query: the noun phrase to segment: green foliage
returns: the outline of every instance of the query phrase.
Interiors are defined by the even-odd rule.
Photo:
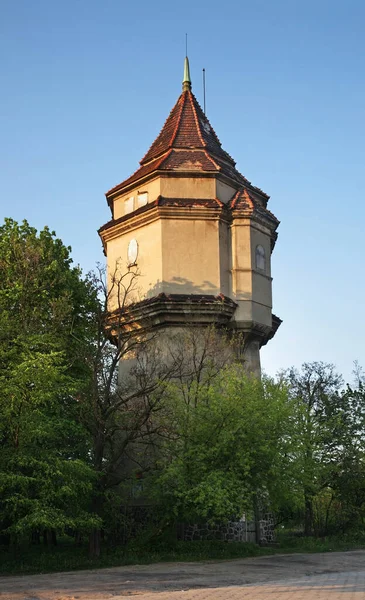
[[[239,517],[245,512],[252,510],[253,495],[260,489],[278,491],[278,480],[273,485],[273,477],[279,473],[280,452],[289,412],[285,386],[275,384],[268,378],[261,382],[253,378],[248,378],[241,367],[235,365],[224,369],[207,385],[202,385],[191,394],[181,394],[181,387],[171,384],[169,390],[168,425],[172,441],[166,442],[155,483],[155,493],[158,500],[164,507],[165,514],[172,518],[188,521],[225,521]]]
[[[333,366],[322,363],[304,364],[300,372],[290,369],[276,381],[264,377],[261,381],[247,377],[241,367],[232,363],[233,342],[209,328],[201,337],[195,330],[187,331],[161,352],[157,341],[146,344],[125,327],[125,311],[129,294],[136,289],[138,272],[111,273],[109,291],[102,277],[82,278],[80,270],[72,265],[70,251],[47,227],[38,232],[26,222],[19,224],[9,219],[0,228],[0,497],[0,540],[17,544],[46,532],[90,534],[90,547],[96,557],[100,552],[101,526],[109,542],[118,543],[129,526],[119,507],[131,490],[132,463],[144,474],[144,493],[156,502],[154,532],[145,532],[151,553],[144,555],[137,542],[129,545],[129,556],[117,551],[111,561],[134,562],[141,560],[189,558],[220,558],[234,555],[234,545],[189,546],[167,539],[176,521],[224,522],[253,512],[259,501],[285,518],[295,517],[305,524],[305,533],[325,537],[328,533],[362,531],[365,514],[365,391],[363,378],[358,370],[357,388],[344,387]],[[133,356],[135,366],[126,377],[118,379],[119,360]],[[120,311],[109,313],[111,299]]]
[[[283,375],[287,384],[293,409],[289,433],[290,442],[287,457],[287,472],[292,482],[292,489],[296,490],[298,502],[296,506],[281,507],[287,514],[292,510],[300,508],[304,517],[306,535],[313,533],[320,536],[362,525],[365,486],[364,471],[364,395],[361,381],[357,390],[343,389],[343,380],[336,372],[334,366],[323,363],[308,363],[303,365],[300,372],[292,369]]]
[[[147,549],[134,543],[127,546],[107,547],[100,558],[92,559],[87,556],[87,550],[84,545],[76,546],[71,539],[63,538],[59,542],[57,547],[51,549],[43,547],[42,545],[34,546],[30,549],[23,548],[17,553],[11,554],[7,548],[0,548],[0,574],[19,574],[42,573],[111,567],[124,565],[147,564],[165,561],[200,561],[204,560],[242,558],[269,554],[273,554],[276,550],[269,548],[261,548],[254,544],[226,543],[213,541],[209,542],[180,542],[176,541],[174,545],[160,546],[153,549]]]
[[[86,432],[77,421],[77,406],[75,395],[85,379],[87,372],[80,357],[80,346],[90,340],[90,312],[95,302],[95,295],[89,283],[82,280],[80,270],[72,267],[69,249],[46,228],[39,233],[26,222],[20,225],[8,218],[0,229],[0,490],[2,500],[0,511],[0,528],[3,532],[17,536],[49,528],[60,531],[67,527],[90,527],[96,520],[87,510],[93,472],[87,464],[88,442]]]

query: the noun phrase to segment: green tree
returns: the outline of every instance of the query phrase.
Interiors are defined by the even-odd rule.
[[[291,427],[291,437],[292,443],[290,455],[290,465],[292,476],[301,492],[304,506],[304,529],[306,535],[311,535],[315,524],[314,511],[314,504],[322,492],[330,488],[335,474],[339,470],[344,446],[351,428],[352,418],[349,404],[345,395],[341,393],[343,382],[342,378],[336,371],[334,365],[318,362],[302,364],[301,372],[291,368],[284,375],[294,407],[294,411]],[[326,492],[320,501],[321,505],[325,504],[323,499],[332,497]]]
[[[164,360],[156,336],[145,330],[138,336],[129,322],[134,319],[130,314],[139,275],[136,269],[121,270],[118,265],[115,272],[109,274],[109,286],[106,281],[104,269],[99,269],[92,279],[93,288],[97,293],[98,302],[93,315],[93,344],[85,344],[83,350],[84,362],[89,365],[91,376],[79,397],[79,409],[80,421],[88,432],[90,441],[90,461],[96,476],[92,489],[90,510],[92,514],[98,515],[100,521],[91,530],[89,538],[89,555],[97,558],[101,552],[101,538],[102,526],[110,531],[112,527],[117,528],[117,523],[111,524],[109,514],[115,521],[116,512],[113,507],[127,501],[126,495],[121,488],[127,488],[136,471],[149,469],[152,440],[160,428],[160,422],[153,417],[160,411],[165,391],[165,383],[173,374],[173,361],[168,363]]]
[[[166,444],[159,463],[160,472],[156,478],[156,494],[167,516],[180,520],[217,522],[239,517],[245,512],[252,512],[255,495],[265,497],[268,503],[279,491],[280,458],[283,452],[290,408],[288,404],[285,386],[264,377],[262,381],[248,377],[240,365],[228,365],[211,377],[212,370],[210,365],[208,381],[204,379],[204,372],[201,373],[200,382],[190,382],[182,385],[170,384],[169,394],[170,398],[166,427],[170,438]]]
[[[337,450],[336,465],[331,482],[331,488],[333,497],[336,502],[336,526],[343,531],[350,530],[356,530],[363,525],[365,514],[365,395],[365,389],[362,376],[357,381],[357,387],[348,386],[341,394],[342,420],[342,439]]]
[[[72,266],[69,249],[46,227],[39,233],[25,221],[21,225],[8,218],[0,229],[0,490],[2,500],[0,515],[0,527],[5,534],[17,536],[35,532],[59,530],[69,527],[89,527],[95,520],[87,511],[87,497],[90,491],[93,474],[87,463],[88,441],[86,431],[77,422],[78,407],[75,398],[87,379],[89,373],[87,365],[80,358],[80,349],[92,341],[90,318],[95,306],[95,293],[90,284],[82,279],[80,270]]]

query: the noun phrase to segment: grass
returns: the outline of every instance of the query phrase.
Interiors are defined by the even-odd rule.
[[[56,548],[48,549],[41,545],[14,549],[0,548],[0,575],[16,575],[55,572],[140,564],[150,564],[158,562],[185,561],[197,561],[221,559],[233,559],[281,553],[316,552],[344,551],[354,549],[365,548],[365,534],[346,536],[334,536],[320,539],[297,537],[291,537],[281,533],[278,545],[274,547],[260,547],[252,543],[228,543],[216,541],[192,542],[177,542],[155,545],[149,544],[146,548],[133,543],[126,547],[104,548],[100,560],[88,559],[86,546],[77,547],[68,539],[62,539]]]

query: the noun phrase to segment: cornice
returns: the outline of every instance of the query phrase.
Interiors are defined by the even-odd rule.
[[[122,316],[116,310],[110,317],[110,323],[117,322],[119,328],[128,333],[135,331],[140,332],[148,331],[165,326],[185,326],[189,325],[202,326],[212,325],[221,326],[226,326],[231,320],[237,307],[235,302],[222,294],[216,296],[212,295],[182,294],[167,294],[163,293],[148,299],[136,303],[125,308]]]
[[[280,318],[273,314],[272,315],[272,322],[271,326],[260,323],[253,321],[241,321],[237,322],[233,321],[230,324],[231,328],[235,330],[239,333],[244,335],[245,342],[252,339],[259,340],[260,348],[268,343],[269,340],[273,338],[282,322]]]
[[[208,207],[203,205],[204,200],[200,200],[202,204],[182,206],[160,206],[157,199],[156,201],[143,207],[144,210],[139,210],[124,216],[114,222],[110,221],[99,229],[99,234],[104,243],[118,237],[126,232],[134,230],[159,220],[167,220],[171,219],[178,220],[228,221],[229,219],[229,214],[226,206],[217,204],[217,207]],[[163,199],[167,201],[170,199]]]
[[[126,335],[142,334],[166,327],[206,326],[210,325],[224,328],[241,336],[244,343],[254,340],[259,341],[260,348],[276,335],[275,334],[282,322],[280,318],[273,314],[271,326],[253,321],[233,321],[237,305],[232,299],[223,295],[169,294],[163,293],[153,297],[131,305],[125,308],[122,314],[117,310],[112,313],[109,318],[109,330],[111,339]]]
[[[247,226],[254,227],[261,232],[264,228],[264,233],[268,233],[273,237],[273,247],[277,236],[272,220],[263,218],[261,214],[254,214],[250,210],[240,209],[235,209],[230,211],[228,205],[224,204],[218,200],[210,199],[186,199],[186,205],[183,204],[184,200],[180,199],[181,205],[176,205],[177,200],[172,198],[159,198],[153,202],[148,204],[133,212],[123,216],[118,219],[110,221],[100,228],[98,232],[103,242],[105,249],[105,243],[127,232],[132,231],[159,220],[190,220],[219,221],[227,223],[232,227],[237,226]],[[216,202],[216,206],[207,206],[207,202]],[[167,202],[171,202],[170,206]]]
[[[278,227],[280,222],[275,219],[271,218],[270,215],[264,213],[252,211],[249,209],[234,209],[231,211],[232,219],[232,223],[236,223],[242,220],[248,220],[253,221],[267,228],[272,232],[275,232]]]

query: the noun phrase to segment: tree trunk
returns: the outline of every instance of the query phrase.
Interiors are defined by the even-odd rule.
[[[39,530],[35,530],[37,531],[32,531],[31,536],[31,543],[34,544],[39,545],[41,541],[40,538],[40,534]]]
[[[90,532],[89,537],[89,558],[99,558],[101,554],[101,527],[93,527]],[[91,502],[91,513],[99,516],[101,514],[102,502],[102,490],[99,481],[94,490],[93,496]]]
[[[256,493],[253,498],[254,519],[255,521],[255,530],[256,544],[260,544],[261,540],[260,519],[261,515],[260,512],[258,498]]]
[[[305,536],[311,536],[312,534],[313,516],[313,512],[312,497],[306,494],[305,495],[305,511],[304,528],[304,532]]]
[[[57,545],[56,532],[53,530],[49,529],[45,529],[43,532],[43,542],[45,546],[49,547]]]
[[[81,546],[82,544],[82,535],[80,531],[78,530],[77,529],[75,536],[75,543],[77,546]]]
[[[92,558],[99,558],[101,553],[101,532],[100,528],[93,528],[90,533],[89,536],[89,557]]]

